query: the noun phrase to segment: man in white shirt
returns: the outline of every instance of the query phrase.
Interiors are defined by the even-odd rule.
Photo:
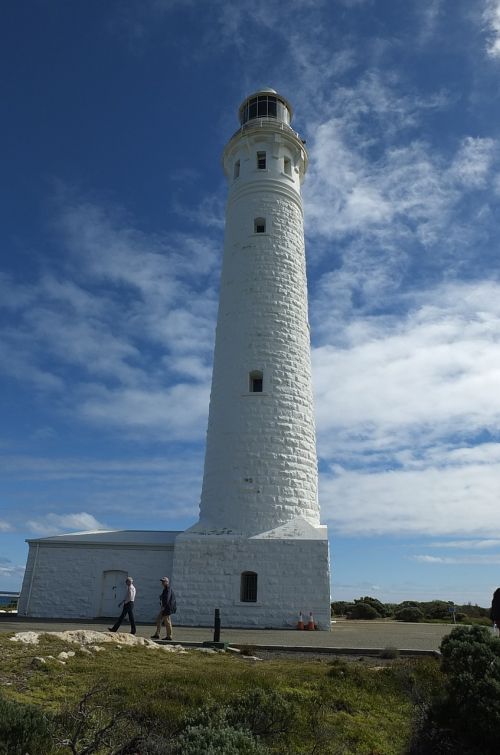
[[[133,583],[133,578],[129,576],[125,581],[127,588],[124,598],[119,604],[119,606],[123,605],[122,613],[113,626],[109,628],[109,631],[113,632],[117,631],[126,615],[129,617],[131,629],[131,634],[136,634],[136,628],[133,610],[136,593],[136,589]]]

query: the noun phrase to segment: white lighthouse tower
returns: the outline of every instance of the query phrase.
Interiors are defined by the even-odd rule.
[[[204,475],[199,522],[175,539],[173,581],[178,598],[178,621],[182,624],[212,624],[214,608],[220,608],[223,625],[275,627],[295,625],[299,613],[312,614],[320,628],[330,628],[329,560],[326,526],[320,525],[317,485],[317,464],[311,372],[301,186],[307,167],[307,152],[298,134],[291,127],[292,109],[287,100],[272,89],[263,89],[247,98],[239,108],[240,128],[230,139],[223,153],[224,171],[229,184],[224,247]]]

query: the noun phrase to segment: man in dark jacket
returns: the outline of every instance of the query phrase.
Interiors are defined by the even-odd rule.
[[[151,637],[154,639],[160,639],[160,634],[161,624],[165,624],[166,634],[165,640],[172,640],[172,629],[171,614],[175,613],[176,605],[175,596],[169,582],[169,578],[164,576],[161,580],[163,588],[162,594],[160,596],[160,611],[156,620],[156,631]]]
[[[493,595],[492,603],[490,615],[493,622],[496,625],[497,629],[500,629],[500,588],[497,588]]]

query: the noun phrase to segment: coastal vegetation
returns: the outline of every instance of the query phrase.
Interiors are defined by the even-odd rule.
[[[463,755],[487,755],[496,751],[500,717],[500,642],[485,627],[456,627],[441,643],[442,658],[401,659],[396,652],[383,652],[379,658],[346,660],[340,657],[309,659],[269,655],[263,660],[240,653],[151,649],[144,646],[120,646],[110,641],[100,644],[74,646],[55,635],[41,634],[36,646],[11,641],[9,635],[0,635],[0,650],[3,661],[0,672],[0,753],[7,755],[54,755],[58,754],[139,755],[261,755],[273,753],[323,755],[420,755],[459,752]]]
[[[344,616],[348,619],[394,619],[399,621],[418,622],[428,622],[474,624],[491,626],[490,609],[469,603],[456,606],[452,601],[435,600],[422,602],[414,601],[404,601],[398,604],[390,603],[383,603],[377,599],[369,596],[365,596],[353,601],[336,601],[331,604],[332,615],[337,617]]]

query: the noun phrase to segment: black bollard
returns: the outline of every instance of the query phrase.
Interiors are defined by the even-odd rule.
[[[214,637],[213,641],[216,642],[220,642],[220,630],[221,626],[220,613],[220,609],[215,609],[214,618]]]

